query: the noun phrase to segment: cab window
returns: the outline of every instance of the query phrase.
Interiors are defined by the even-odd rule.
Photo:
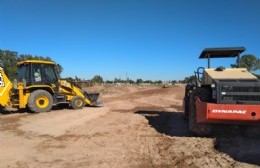
[[[42,81],[42,80],[41,65],[39,64],[32,64],[32,76],[34,83],[41,83]]]
[[[48,83],[56,83],[57,81],[57,77],[55,71],[54,66],[50,65],[45,65],[44,69],[46,81]]]
[[[19,68],[18,77],[18,81],[21,82],[22,82],[23,79],[25,79],[28,85],[29,84],[31,83],[30,74],[30,66],[27,64],[23,65],[22,64]]]

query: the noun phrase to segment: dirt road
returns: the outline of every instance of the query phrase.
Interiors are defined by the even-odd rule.
[[[0,161],[1,167],[52,167],[56,168],[89,167],[108,168],[112,167],[119,168],[129,167],[133,168],[168,167],[260,167],[260,140],[255,138],[249,138],[240,135],[236,127],[227,127],[219,128],[220,132],[209,138],[193,137],[188,131],[187,121],[183,117],[183,112],[181,107],[184,88],[181,84],[170,88],[152,87],[110,87],[102,88],[102,95],[105,105],[103,108],[91,108],[87,107],[81,110],[54,110],[50,112],[37,114],[26,113],[0,114]]]

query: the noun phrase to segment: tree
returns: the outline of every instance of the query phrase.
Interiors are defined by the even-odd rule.
[[[95,75],[92,79],[91,81],[95,83],[103,83],[103,78],[99,75]]]
[[[105,83],[108,84],[113,84],[115,82],[108,80],[106,80]]]
[[[196,78],[193,74],[192,76],[186,77],[183,82],[186,83],[195,83],[196,79]]]
[[[124,81],[123,80],[119,78],[120,79],[116,78],[114,79],[114,83],[124,83]]]
[[[138,84],[142,84],[143,82],[143,80],[141,79],[137,79],[136,82]]]
[[[15,79],[16,78],[18,74],[17,61],[18,57],[18,53],[14,51],[6,50],[0,50],[0,60],[1,60],[4,67],[3,67],[5,71],[5,72],[10,79],[11,81]]]
[[[136,81],[134,81],[130,79],[129,78],[129,83],[132,84],[136,83],[134,82]]]
[[[247,70],[251,72],[253,71],[260,70],[260,59],[259,59],[253,55],[251,54],[247,54],[249,55],[245,55],[241,57],[240,62],[240,66],[246,68],[247,68]]]
[[[147,81],[143,81],[143,83],[150,84],[152,84],[154,82],[150,80],[145,80]]]
[[[36,55],[34,56],[30,54],[20,54],[18,60],[18,61],[33,60],[38,60],[53,61],[54,62],[50,57],[38,56]]]
[[[172,84],[176,84],[178,82],[176,80],[172,80],[171,82]]]
[[[75,75],[75,80],[76,82],[80,82],[82,80],[76,76]]]
[[[164,83],[160,80],[153,82],[156,84],[160,84]]]

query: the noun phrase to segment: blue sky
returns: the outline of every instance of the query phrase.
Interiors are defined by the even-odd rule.
[[[125,79],[126,75],[133,80],[140,78],[147,80],[180,80],[187,76],[192,75],[195,69],[200,66],[206,66],[206,60],[199,60],[198,57],[204,48],[213,47],[222,47],[243,46],[247,48],[245,54],[253,54],[259,58],[260,54],[260,0],[255,0],[0,0],[0,49],[6,49],[16,51],[20,54],[29,54],[43,56],[48,56],[63,66],[64,70],[61,77],[76,76],[86,79],[90,79],[95,75],[100,75],[106,80],[117,78]],[[213,61],[213,66],[228,66],[236,60],[233,59]]]

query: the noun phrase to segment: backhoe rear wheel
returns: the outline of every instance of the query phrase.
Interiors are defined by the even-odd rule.
[[[85,102],[83,98],[79,96],[76,96],[72,98],[71,103],[71,107],[74,109],[81,109],[85,106]]]
[[[44,90],[34,90],[30,95],[28,100],[28,104],[27,104],[29,109],[33,112],[38,112],[36,113],[42,112],[46,112],[51,110],[53,103],[53,99],[52,95],[48,92]]]
[[[207,124],[197,123],[196,116],[196,97],[199,97],[201,101],[205,102],[209,102],[211,98],[211,95],[209,89],[203,88],[198,88],[194,90],[190,97],[189,108],[189,130],[194,134],[198,136],[207,136],[211,134],[212,132],[212,126],[209,124]],[[205,112],[206,114],[206,111]]]

